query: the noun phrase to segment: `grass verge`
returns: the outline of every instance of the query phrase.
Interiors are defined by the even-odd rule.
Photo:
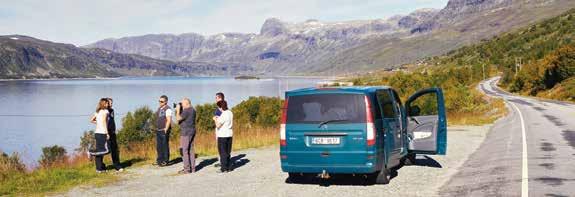
[[[86,185],[99,187],[116,181],[122,179],[117,173],[110,173],[96,174],[93,162],[83,154],[73,155],[69,160],[48,167],[35,169],[30,171],[22,170],[9,170],[14,169],[13,165],[8,162],[0,162],[0,169],[4,169],[0,180],[0,196],[42,196],[60,192],[64,192],[79,185]],[[238,150],[250,148],[256,148],[278,144],[277,128],[236,128],[234,132],[233,150]],[[148,164],[154,161],[156,156],[154,140],[150,139],[143,142],[133,143],[128,146],[120,148],[120,156],[123,167],[133,167]],[[205,156],[217,154],[216,142],[214,132],[199,132],[196,137],[194,145],[196,153],[200,156]],[[171,155],[171,159],[179,158],[179,136],[175,136],[170,139]],[[105,156],[105,163],[109,165],[111,161],[109,156]]]

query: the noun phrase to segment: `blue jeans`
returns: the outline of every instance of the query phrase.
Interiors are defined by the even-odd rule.
[[[170,156],[169,147],[169,130],[167,133],[162,130],[156,132],[156,138],[157,162],[159,164],[167,164],[169,161],[169,154]]]

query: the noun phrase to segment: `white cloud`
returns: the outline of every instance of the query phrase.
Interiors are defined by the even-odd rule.
[[[367,0],[363,1],[349,0],[220,0],[203,1],[195,0],[190,1],[182,0],[100,0],[96,1],[82,0],[52,0],[48,1],[18,0],[0,0],[0,34],[22,34],[59,42],[73,43],[80,45],[87,44],[105,38],[131,36],[152,33],[180,33],[195,32],[203,34],[213,34],[223,32],[250,32],[257,33],[265,19],[272,17],[276,17],[288,22],[298,22],[312,18],[332,21],[381,18],[401,13],[405,14],[419,8],[429,7],[440,8],[446,4],[448,0],[414,0],[410,1],[394,0]]]

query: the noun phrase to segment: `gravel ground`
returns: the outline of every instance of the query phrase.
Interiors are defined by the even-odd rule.
[[[363,182],[361,178],[348,176],[335,177],[328,181],[312,180],[303,183],[291,184],[286,183],[287,174],[281,171],[278,155],[278,147],[271,147],[233,152],[237,167],[232,173],[220,174],[216,173],[217,168],[213,166],[216,158],[212,157],[199,158],[199,165],[203,166],[196,174],[178,175],[177,171],[182,167],[181,163],[162,168],[147,166],[127,169],[122,176],[122,181],[103,187],[78,186],[62,196],[179,196],[183,195],[188,196],[196,195],[209,196],[377,196],[388,195],[411,196],[438,196],[438,189],[452,177],[467,159],[480,145],[489,130],[490,125],[485,126],[458,126],[448,128],[448,151],[446,156],[424,156],[418,155],[416,165],[402,167],[388,185],[370,185]]]

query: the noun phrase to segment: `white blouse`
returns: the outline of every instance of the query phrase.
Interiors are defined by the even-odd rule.
[[[216,130],[216,136],[219,137],[231,137],[233,136],[233,132],[232,128],[233,124],[233,113],[229,110],[225,110],[227,111],[223,111],[221,115],[217,118],[217,122],[218,124],[222,124],[222,126]]]
[[[106,109],[101,109],[103,110],[99,110],[96,114],[95,112],[96,120],[96,128],[95,133],[102,134],[108,134],[107,128],[106,124],[109,111]]]

